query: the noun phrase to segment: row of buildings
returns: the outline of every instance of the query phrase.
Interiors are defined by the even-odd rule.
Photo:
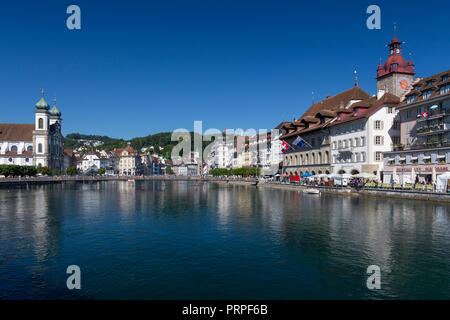
[[[126,176],[145,175],[158,175],[163,174],[165,166],[164,167],[165,160],[156,155],[152,155],[148,153],[141,153],[130,146],[126,146],[128,147],[115,149],[111,151],[99,150],[93,151],[89,151],[85,153],[78,153],[71,150],[65,150],[68,156],[72,156],[73,166],[76,166],[78,172],[86,174],[95,173],[101,168],[105,169],[105,173],[108,175],[122,175]]]
[[[402,57],[402,43],[396,37],[388,44],[389,56],[384,65],[380,62],[377,71],[377,94],[371,95],[358,87],[357,78],[354,86],[348,90],[313,104],[300,118],[287,122],[283,122],[278,126],[284,134],[279,138],[289,146],[284,152],[282,173],[287,175],[318,174],[362,174],[371,175],[388,183],[397,175],[401,175],[401,182],[417,182],[409,180],[411,170],[415,170],[418,181],[430,181],[432,174],[447,172],[450,161],[449,133],[450,129],[450,70],[424,78],[415,78],[415,67],[410,57],[408,62]]]
[[[257,166],[261,168],[264,175],[274,175],[278,172],[283,160],[281,149],[280,130],[276,129],[266,133],[242,135],[225,135],[223,141],[217,141],[214,145],[206,160],[205,164],[207,169],[220,168],[231,169],[245,167],[253,167]]]

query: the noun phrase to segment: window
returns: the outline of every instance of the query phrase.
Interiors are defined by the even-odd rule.
[[[393,144],[400,144],[400,136],[393,136],[392,139]]]
[[[362,152],[361,155],[361,161],[364,162],[366,161],[366,156],[365,152]]]
[[[391,114],[394,113],[394,107],[388,107],[387,112],[387,113]]]
[[[382,136],[375,136],[375,145],[383,145],[384,141],[384,137]]]
[[[17,146],[16,147],[15,145],[11,147],[11,151],[16,151],[16,153],[18,149]]]
[[[42,145],[40,142],[38,145],[38,153],[42,153],[43,152],[42,149]]]
[[[407,97],[407,102],[408,104],[413,102],[415,98],[415,95],[411,95]]]
[[[446,85],[441,87],[440,92],[441,94],[445,94],[449,92],[450,90],[450,84]]]
[[[25,158],[25,162],[30,162],[30,159],[29,158]]]
[[[383,129],[383,122],[380,120],[376,120],[375,123],[375,129],[379,130]]]
[[[361,137],[361,146],[365,146],[366,143],[365,138],[366,137]]]
[[[411,119],[411,110],[407,110],[406,113],[406,119]]]
[[[333,142],[333,150],[336,150],[337,146],[336,142]]]
[[[448,79],[448,75],[444,75],[443,77],[442,75],[442,81],[444,81]]]
[[[342,142],[340,139],[338,142],[338,148],[341,149],[342,147]]]
[[[33,151],[33,147],[32,146],[28,146],[27,149],[27,151]]]
[[[393,129],[399,130],[400,128],[400,121],[396,120],[394,120],[393,123]]]
[[[39,118],[38,123],[38,127],[39,129],[43,129],[44,128],[43,123],[43,118]]]
[[[380,152],[375,152],[375,161],[382,161],[382,153]]]
[[[423,92],[423,99],[427,99],[431,96],[432,90],[427,90]]]
[[[358,139],[360,138],[356,138],[354,139],[355,141],[355,147],[359,147],[360,140]]]

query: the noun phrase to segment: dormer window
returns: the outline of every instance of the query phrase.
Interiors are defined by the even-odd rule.
[[[393,63],[392,65],[391,63],[391,69],[397,69],[398,68],[398,64],[397,63]]]
[[[448,75],[444,75],[443,77],[442,75],[442,81],[444,81],[448,79]]]
[[[354,115],[355,117],[358,116],[359,108],[355,108],[354,111]]]
[[[423,92],[423,99],[427,99],[431,96],[432,90],[427,90]]]
[[[430,85],[432,85],[433,81],[434,80],[428,80],[426,84],[429,86]]]
[[[442,86],[440,90],[440,94],[445,94],[449,92],[450,92],[450,84],[444,86]]]
[[[415,98],[415,95],[411,95],[407,97],[407,102],[408,104],[413,102]]]

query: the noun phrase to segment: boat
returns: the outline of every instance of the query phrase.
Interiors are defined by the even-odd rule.
[[[130,178],[129,180],[128,178],[128,182],[135,182],[135,179]]]
[[[304,190],[303,189],[303,193],[310,194],[319,194],[320,196],[320,191],[317,189],[312,188],[308,188]]]

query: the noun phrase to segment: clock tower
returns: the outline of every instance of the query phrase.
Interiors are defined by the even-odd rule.
[[[383,66],[381,60],[377,70],[377,90],[379,99],[386,92],[393,94],[400,97],[404,94],[412,82],[415,74],[414,65],[410,57],[408,62],[402,57],[402,44],[395,35],[391,42],[387,45],[389,48],[389,57]]]

